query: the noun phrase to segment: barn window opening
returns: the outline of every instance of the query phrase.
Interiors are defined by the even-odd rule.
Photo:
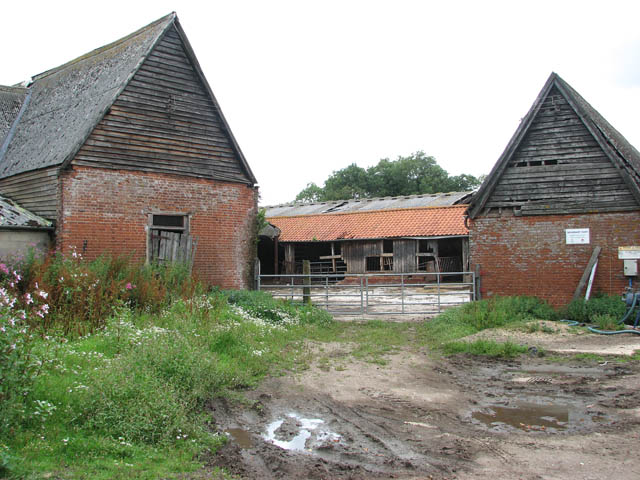
[[[527,166],[527,162],[518,162],[517,164],[516,162],[516,167],[525,167]]]
[[[384,255],[368,256],[366,258],[366,272],[393,271],[393,256],[390,254],[382,254]]]
[[[433,252],[433,250],[428,241],[429,240],[419,240],[418,243],[418,253],[429,253]]]
[[[383,240],[383,253],[393,253],[393,240]]]
[[[186,215],[174,215],[152,214],[152,228],[159,229],[163,229],[175,231],[182,231],[185,229],[186,219],[187,219]]]
[[[547,160],[543,163],[546,165],[557,165],[558,161],[556,160]]]
[[[189,262],[194,248],[192,237],[189,233],[189,216],[186,214],[149,214],[148,229],[147,260],[150,262],[162,263],[181,262]]]
[[[542,165],[542,161],[530,161],[529,164],[529,166],[540,166]]]
[[[367,256],[366,259],[366,271],[380,271],[382,270],[381,257],[379,256]]]

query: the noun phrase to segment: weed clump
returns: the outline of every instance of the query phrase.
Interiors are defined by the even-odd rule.
[[[465,304],[459,307],[449,309],[435,318],[426,322],[421,326],[419,334],[425,343],[450,353],[464,348],[456,344],[449,344],[460,338],[471,335],[486,329],[503,327],[512,324],[525,322],[533,320],[554,320],[558,318],[557,312],[547,303],[537,298],[523,296],[525,297],[497,297]],[[481,351],[488,346],[481,342],[473,347],[464,347],[465,352]],[[516,350],[497,350],[491,345],[491,352],[503,352],[492,356],[507,356]]]
[[[598,294],[588,300],[580,299],[573,300],[565,309],[564,314],[565,318],[583,323],[600,323],[604,320],[603,316],[615,318],[618,322],[623,316],[627,307],[620,297],[616,296]]]

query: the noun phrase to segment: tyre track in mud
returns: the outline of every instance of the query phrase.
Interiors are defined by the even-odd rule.
[[[486,360],[462,356],[436,361],[421,353],[404,351],[389,357],[389,365],[385,367],[354,361],[339,370],[313,368],[299,375],[268,379],[254,391],[247,392],[248,408],[222,401],[212,402],[211,411],[219,431],[237,428],[246,431],[251,440],[251,447],[241,448],[233,438],[217,455],[209,459],[211,466],[222,466],[241,478],[258,479],[350,479],[385,478],[419,479],[574,478],[614,478],[622,480],[640,478],[640,463],[632,453],[640,442],[640,370],[637,364],[620,365],[549,364],[543,359],[525,357],[516,361]],[[568,411],[561,421],[547,418],[548,428],[499,419],[500,408],[517,412],[521,402],[529,402],[557,413],[559,408]],[[311,432],[302,450],[286,450],[275,445],[304,431],[304,419],[314,419],[322,426]],[[272,439],[265,436],[268,426],[282,419],[283,423]],[[319,433],[323,429],[338,436],[325,438]],[[527,412],[526,421],[536,420]]]

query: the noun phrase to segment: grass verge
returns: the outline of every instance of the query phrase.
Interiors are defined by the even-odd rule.
[[[494,357],[511,357],[525,352],[527,348],[508,343],[500,343],[492,341],[478,340],[470,343],[458,341],[459,339],[487,329],[518,325],[521,326],[533,320],[553,320],[557,318],[557,314],[550,305],[534,297],[494,297],[494,298],[466,304],[459,307],[449,309],[437,317],[422,324],[418,330],[417,334],[421,342],[436,350],[445,354],[464,353],[476,355],[486,355]]]
[[[216,421],[207,413],[206,402],[216,396],[237,396],[237,392],[252,386],[268,373],[292,369],[304,364],[303,340],[314,332],[332,328],[333,321],[325,312],[274,300],[267,294],[219,292],[186,300],[177,300],[158,314],[148,314],[121,307],[94,333],[74,338],[39,337],[33,345],[34,359],[41,363],[41,369],[29,393],[22,402],[20,420],[9,426],[0,443],[0,476],[11,478],[34,478],[139,479],[176,478],[202,467],[199,454],[217,449],[226,438],[210,427]]]

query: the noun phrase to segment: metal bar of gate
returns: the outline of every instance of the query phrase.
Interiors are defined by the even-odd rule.
[[[364,278],[360,277],[360,307],[361,315],[365,314],[364,313],[364,309],[363,286],[363,279]]]

